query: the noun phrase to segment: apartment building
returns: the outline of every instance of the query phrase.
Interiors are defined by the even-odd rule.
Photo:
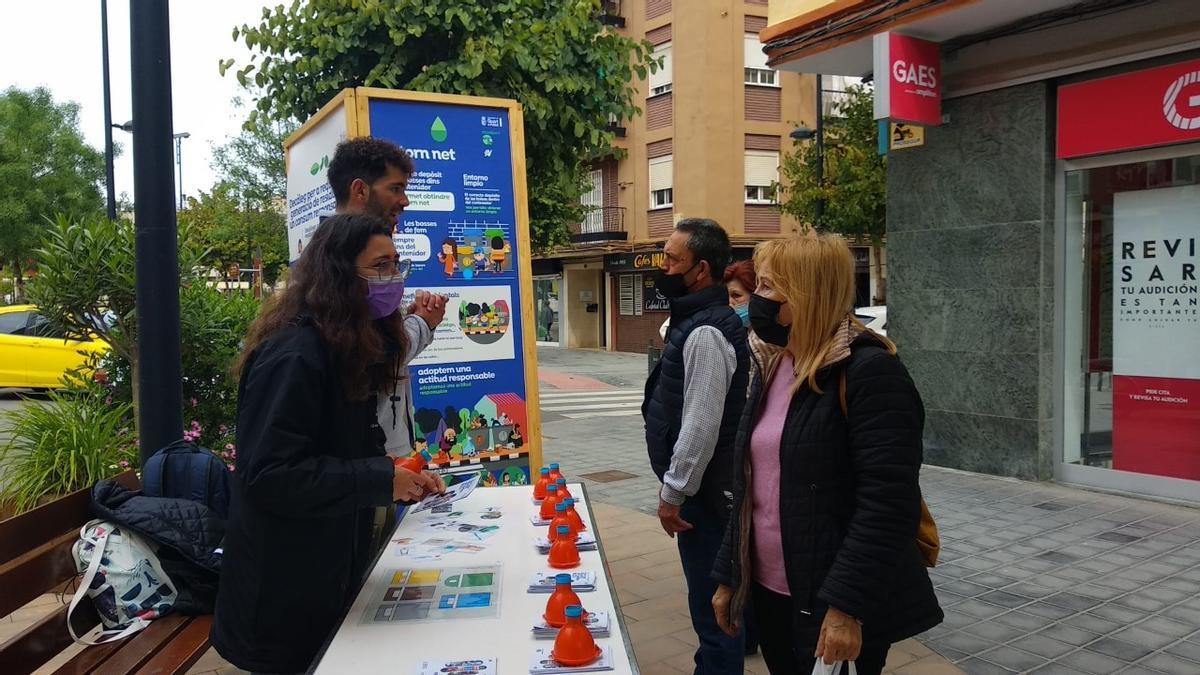
[[[592,190],[582,201],[594,208],[584,221],[572,226],[571,244],[533,261],[539,342],[567,347],[645,352],[648,345],[662,345],[657,330],[667,317],[668,303],[656,293],[652,281],[663,241],[682,217],[708,217],[717,220],[732,236],[736,257],[747,258],[756,242],[797,231],[800,225],[773,206],[772,184],[778,180],[779,155],[791,149],[790,133],[797,125],[815,122],[815,77],[768,69],[758,33],[767,25],[768,0],[607,0],[602,20],[622,34],[651,42],[664,65],[639,85],[640,117],[615,122],[617,154],[592,166]]]

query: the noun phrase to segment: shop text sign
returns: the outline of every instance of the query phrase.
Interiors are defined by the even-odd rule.
[[[874,71],[880,86],[876,89],[874,103],[875,119],[883,119],[935,127],[941,123],[941,78],[940,47],[937,43],[888,32],[874,35]]]
[[[651,270],[659,268],[663,261],[665,255],[663,251],[649,251],[606,256],[604,263],[604,269],[608,272]]]
[[[1113,467],[1119,470],[1200,480],[1200,362],[1195,353],[1200,337],[1200,186],[1187,186],[1117,193],[1114,198],[1113,273]]]
[[[1179,143],[1200,141],[1200,59],[1060,87],[1058,91],[1057,154],[1058,158],[1070,158]]]

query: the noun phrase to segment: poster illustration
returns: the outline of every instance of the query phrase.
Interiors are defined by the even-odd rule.
[[[413,390],[416,448],[429,450],[437,464],[458,468],[461,463],[483,462],[473,468],[485,486],[528,481],[528,458],[516,463],[509,456],[528,453],[529,415],[527,411],[525,329],[522,320],[522,277],[529,274],[518,254],[522,245],[517,230],[518,199],[514,177],[513,134],[509,108],[403,99],[403,94],[376,97],[371,90],[358,90],[366,96],[370,135],[393,141],[408,150],[417,168],[408,186],[409,205],[401,215],[393,238],[399,254],[413,263],[407,287],[446,295],[449,299],[445,320],[436,330],[434,341],[409,367]],[[489,466],[489,459],[506,461]]]
[[[1120,470],[1196,480],[1200,479],[1200,358],[1196,358],[1200,335],[1200,186],[1193,185],[1115,194],[1114,204],[1113,269],[1113,467]]]

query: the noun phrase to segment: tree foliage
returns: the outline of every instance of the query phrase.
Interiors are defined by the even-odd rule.
[[[17,294],[22,292],[22,278],[47,227],[47,219],[58,213],[73,217],[100,213],[103,209],[101,186],[104,173],[104,155],[87,145],[79,128],[78,103],[56,103],[48,89],[38,88],[28,91],[10,88],[0,95],[0,265],[8,268],[17,278]]]
[[[516,99],[523,105],[532,237],[536,250],[566,242],[568,224],[585,216],[578,197],[589,188],[585,163],[612,152],[613,134],[606,130],[612,117],[628,120],[640,112],[633,104],[636,78],[645,77],[651,47],[648,42],[631,40],[605,28],[599,21],[600,0],[499,0],[470,3],[453,0],[294,0],[290,5],[264,9],[261,24],[236,28],[232,34],[254,52],[248,64],[221,63],[223,71],[236,66],[240,82],[263,89],[249,123],[250,128],[271,120],[307,118],[344,87],[368,86]]]
[[[286,199],[286,173],[282,142],[300,126],[291,118],[261,120],[224,144],[214,148],[212,166],[222,182],[229,183],[241,201],[258,209],[281,209]],[[244,107],[241,99],[235,99],[233,103],[238,108]],[[280,238],[285,240],[286,236],[281,231]]]
[[[876,299],[881,301],[886,297],[879,254],[886,234],[886,156],[878,155],[878,123],[874,118],[872,86],[868,85],[852,85],[837,106],[837,115],[824,118],[824,179],[818,183],[816,146],[813,142],[798,142],[796,152],[785,155],[781,164],[781,173],[786,185],[780,205],[782,211],[820,229],[869,240],[876,254]],[[817,217],[817,202],[824,199],[824,211],[819,223]]]
[[[194,246],[205,251],[204,263],[225,273],[228,267],[235,264],[242,268],[249,268],[253,262],[255,250],[261,250],[264,281],[272,286],[289,261],[286,237],[286,221],[277,201],[258,201],[246,195],[245,189],[229,181],[220,181],[207,193],[201,191],[198,198],[189,197],[187,207],[178,214],[179,222],[187,227]]]
[[[863,236],[874,241],[882,239],[886,231],[886,156],[880,156],[877,151],[878,131],[873,112],[873,89],[868,85],[854,85],[848,89],[846,98],[837,105],[837,116],[827,116],[824,121],[824,180],[818,185],[815,142],[798,143],[796,151],[785,156],[780,171],[788,185],[780,209],[804,222],[841,234]],[[824,213],[820,223],[816,223],[816,204],[822,197],[825,201]]]

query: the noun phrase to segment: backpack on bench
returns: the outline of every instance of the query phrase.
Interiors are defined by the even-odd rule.
[[[142,469],[142,494],[149,497],[165,497],[191,500],[206,505],[223,519],[228,517],[230,495],[228,470],[224,463],[208,450],[186,441],[178,441],[160,450],[148,459]]]

